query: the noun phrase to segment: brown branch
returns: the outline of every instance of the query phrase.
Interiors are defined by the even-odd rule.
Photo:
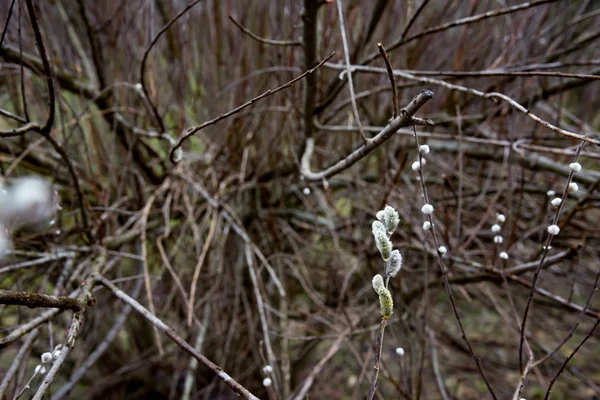
[[[468,338],[458,311],[447,273],[447,269],[439,249],[436,254],[445,290],[448,296],[452,310],[460,330],[462,338],[468,349],[469,354],[475,363],[478,371],[486,386],[492,398],[496,400],[497,398],[491,385],[487,378],[482,366],[480,360],[476,355]],[[418,172],[420,179],[420,183],[425,204],[430,204],[428,193],[423,171],[424,169],[423,157],[420,151],[419,139],[416,128],[413,127],[419,165]],[[433,241],[436,250],[440,248],[440,243],[439,243],[433,218],[431,213],[426,214],[426,219],[430,224],[430,231]]]
[[[182,349],[212,371],[237,394],[246,399],[255,399],[259,399],[236,381],[217,365],[201,354],[185,341],[171,328],[151,313],[139,303],[124,292],[119,289],[107,279],[100,275],[95,275],[94,279],[99,283],[108,289],[117,297],[136,310],[145,319],[164,333]]]
[[[508,14],[523,10],[548,3],[556,2],[558,0],[537,0],[523,3],[513,6],[511,6],[468,17],[463,18],[425,30],[407,38],[401,37],[388,46],[388,51],[391,51],[401,46],[420,38],[452,28],[481,21],[490,18]],[[367,64],[378,58],[378,53],[373,53],[360,63],[362,64]]]
[[[374,137],[370,139],[364,144],[342,159],[329,167],[319,172],[313,172],[310,168],[310,163],[312,155],[314,151],[314,138],[307,138],[306,142],[305,151],[301,159],[301,173],[304,178],[311,181],[320,181],[330,177],[350,167],[382,144],[401,128],[405,126],[414,125],[413,116],[424,104],[434,96],[433,92],[429,90],[424,90],[416,96],[415,96],[406,108],[402,109],[399,116],[393,120]],[[429,125],[434,123],[430,120]]]
[[[546,258],[555,235],[547,232],[547,235],[541,259],[534,273],[532,280],[531,289],[529,293],[521,325],[520,333],[519,356],[519,365],[522,373],[524,372],[522,355],[526,332],[526,325],[531,307],[539,274]],[[569,186],[573,177],[574,173],[572,169],[567,179],[563,192],[560,205],[557,208],[551,225],[557,225],[563,206],[568,194]],[[585,142],[581,142],[573,162],[578,162],[580,154]]]
[[[317,46],[317,20],[319,5],[318,0],[303,0],[302,18],[303,26],[303,34],[302,38],[304,58],[304,69],[307,70],[314,68],[318,63]],[[315,110],[317,97],[317,75],[309,74],[306,79],[306,84],[304,88],[302,112],[303,116],[303,131],[305,140],[313,136],[314,127],[313,118],[315,114]]]
[[[176,163],[175,154],[176,150],[190,137],[206,127],[214,124],[252,105],[256,102],[291,86],[296,82],[311,74],[322,66],[326,62],[334,56],[335,52],[333,52],[325,58],[316,66],[308,70],[299,76],[284,84],[274,89],[271,89],[239,106],[234,109],[200,125],[189,129],[187,132],[182,135],[172,147],[169,154],[170,160],[174,163]]]
[[[161,36],[181,17],[194,6],[202,0],[195,0],[189,4],[178,14],[165,25],[161,29],[153,39],[148,47],[145,51],[142,60],[140,68],[140,82],[146,99],[149,104],[156,119],[161,132],[165,132],[165,127],[162,119],[160,116],[156,107],[150,98],[149,93],[146,87],[145,78],[145,67],[148,56],[150,52]]]
[[[299,41],[289,40],[276,40],[264,38],[257,35],[253,33],[238,22],[229,14],[229,18],[241,31],[245,33],[251,38],[261,43],[266,44],[280,46],[300,46],[303,44]]]
[[[82,306],[80,302],[74,298],[63,296],[54,296],[30,292],[12,291],[0,289],[0,304],[15,305],[25,306],[29,308],[56,308],[62,310],[70,310],[77,312],[82,310]]]
[[[515,100],[504,94],[495,92],[488,93],[475,89],[459,85],[449,83],[445,81],[431,78],[419,77],[411,73],[394,69],[394,75],[399,76],[405,79],[411,80],[443,87],[452,90],[462,92],[479,97],[496,101],[500,99],[511,105],[512,107],[521,112],[537,123],[555,132],[569,137],[587,142],[596,145],[600,145],[600,139],[591,138],[586,135],[578,134],[558,127],[540,118]],[[381,73],[387,73],[387,69],[356,65],[351,70],[358,71]],[[341,70],[345,70],[346,66],[328,63],[325,67]]]
[[[362,127],[356,101],[354,86],[352,76],[351,66],[349,49],[344,19],[342,0],[336,0],[337,7],[339,18],[339,22],[344,52],[344,58],[346,66],[345,75],[346,73],[350,94],[350,98],[355,121],[362,138],[365,143],[367,142],[367,138]]]
[[[386,324],[387,326],[388,319],[382,317],[380,324],[380,329],[379,334],[377,340],[377,347],[375,355],[374,373],[371,380],[370,387],[367,397],[367,400],[371,400],[374,398],[377,387],[377,382],[379,373],[381,358],[384,335]]]
[[[398,116],[399,110],[398,97],[396,84],[394,76],[393,71],[392,65],[388,55],[384,47],[380,42],[377,45],[380,53],[384,60],[390,81],[390,83],[392,90],[393,109],[392,118],[396,118]]]

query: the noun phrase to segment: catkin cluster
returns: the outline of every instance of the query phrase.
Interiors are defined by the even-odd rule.
[[[386,280],[380,273],[374,276],[372,282],[373,288],[379,297],[381,314],[383,318],[388,319],[393,315],[393,299],[387,285],[390,277],[395,277],[402,266],[402,257],[398,249],[393,250],[393,246],[390,237],[397,227],[400,221],[398,213],[395,209],[390,206],[386,206],[383,210],[378,211],[376,215],[377,220],[372,223],[372,231],[375,241],[376,246],[384,262],[384,273]]]

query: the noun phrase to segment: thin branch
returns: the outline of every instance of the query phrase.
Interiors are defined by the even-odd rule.
[[[204,261],[208,253],[218,225],[218,212],[214,210],[207,237],[205,240],[202,250],[195,267],[190,288],[190,293],[187,310],[187,321],[188,327],[191,327],[193,318],[195,297],[197,288],[197,284]]]
[[[405,38],[413,24],[429,2],[429,0],[423,0],[418,9],[415,12],[410,18],[410,19],[406,25],[401,35],[401,40]]]
[[[393,109],[392,118],[396,118],[399,114],[399,106],[398,99],[397,88],[394,76],[393,71],[392,65],[388,55],[385,49],[381,43],[377,44],[379,51],[382,56],[384,60],[390,81],[390,83],[392,90]]]
[[[275,40],[261,37],[253,33],[238,22],[229,14],[229,19],[243,32],[245,33],[251,38],[261,43],[266,44],[280,46],[300,46],[303,44],[297,40]]]
[[[311,371],[304,381],[294,397],[293,396],[293,400],[302,400],[306,399],[309,391],[315,381],[315,377],[319,375],[322,371],[326,363],[336,354],[349,331],[349,330],[344,331],[346,332],[341,333],[337,339],[332,345],[329,349],[327,353],[319,363],[311,369]]]
[[[304,61],[304,70],[308,70],[313,68],[318,64],[317,41],[317,19],[320,3],[316,0],[303,0],[303,6],[301,14],[303,23],[302,42]],[[317,97],[317,75],[309,74],[306,78],[306,84],[304,85],[302,111],[303,119],[303,128],[304,140],[313,136],[314,126],[313,119],[315,114],[315,110]]]
[[[56,308],[62,310],[70,310],[77,312],[82,310],[82,305],[78,300],[70,297],[62,296],[54,296],[43,294],[28,292],[4,290],[0,288],[0,304],[25,306],[29,308]]]
[[[202,0],[196,0],[188,4],[188,5],[179,13],[164,26],[161,29],[158,33],[152,40],[149,46],[145,51],[142,60],[140,68],[140,82],[146,99],[152,110],[161,132],[165,132],[166,130],[162,119],[160,116],[156,107],[150,98],[145,81],[145,65],[150,52],[161,36],[181,17],[189,10]]]
[[[66,343],[61,350],[59,357],[54,361],[50,370],[46,375],[42,383],[38,389],[32,400],[42,400],[51,383],[52,383],[62,365],[70,353],[74,346],[75,342],[84,320],[83,311],[79,311],[74,313]]]
[[[480,360],[475,354],[470,341],[467,336],[454,299],[447,272],[447,268],[443,260],[442,255],[439,250],[440,247],[432,214],[427,214],[426,219],[430,224],[430,230],[436,251],[437,258],[440,269],[445,290],[448,296],[453,313],[460,329],[462,338],[467,346],[469,354],[474,361],[480,375],[493,399],[496,400],[497,398],[488,380],[481,364]],[[423,172],[424,166],[422,154],[421,155],[419,140],[416,128],[413,127],[419,164],[418,173],[420,178],[420,182],[425,204],[430,204],[426,185]]]
[[[7,16],[5,22],[0,38],[0,48],[2,47],[8,27],[12,15],[12,11],[16,0],[12,0],[8,10]]]
[[[594,333],[596,329],[600,323],[600,318],[598,318],[593,326],[590,330],[587,335],[569,355],[564,361],[560,368],[552,379],[549,385],[545,395],[544,400],[548,399],[553,386],[566,367],[568,363],[585,343]]]
[[[306,142],[305,151],[301,159],[301,173],[304,178],[311,181],[321,181],[334,175],[350,167],[382,144],[401,128],[405,126],[413,125],[413,115],[429,100],[434,96],[433,92],[428,90],[424,90],[412,99],[407,107],[401,110],[400,116],[394,119],[376,135],[344,158],[327,168],[319,172],[312,172],[310,168],[310,163],[312,155],[314,151],[314,138],[307,138]],[[433,125],[433,121],[428,121],[428,125]]]
[[[114,295],[135,309],[145,319],[164,333],[182,349],[212,371],[237,394],[246,399],[258,400],[259,399],[236,381],[218,366],[197,351],[185,341],[171,328],[159,319],[153,315],[139,303],[124,292],[119,289],[107,279],[100,275],[96,275],[94,279],[111,291]]]
[[[526,333],[526,325],[532,302],[533,299],[538,278],[546,257],[549,251],[554,235],[546,232],[547,236],[543,249],[543,253],[538,266],[534,273],[529,294],[524,312],[521,326],[519,350],[519,364],[522,374],[524,374],[523,362],[522,358],[523,348]],[[552,225],[557,225],[565,201],[569,192],[569,185],[573,177],[574,173],[571,169],[564,188],[560,204],[556,210],[553,220]],[[585,142],[581,142],[573,162],[578,162],[580,153]]]
[[[422,37],[443,31],[455,27],[478,22],[490,18],[508,14],[545,4],[555,2],[558,0],[536,0],[523,3],[513,6],[511,6],[468,17],[463,18],[425,30],[407,38],[403,36],[388,46],[388,51],[392,51],[397,48]],[[360,63],[362,64],[368,64],[377,58],[378,53],[373,53]]]
[[[326,62],[334,56],[335,52],[333,52],[321,61],[318,65],[313,68],[308,70],[299,76],[284,84],[274,89],[271,89],[239,106],[234,109],[200,125],[189,129],[187,132],[182,135],[172,147],[169,154],[170,159],[173,163],[177,162],[175,158],[175,153],[182,144],[186,140],[190,137],[206,127],[214,124],[252,105],[256,102],[262,99],[294,85],[294,83],[311,74],[322,66]]]
[[[39,333],[39,329],[34,329],[28,336],[16,355],[10,367],[6,372],[0,384],[0,399],[9,398],[5,397],[5,393],[11,381],[16,374],[26,354],[32,346]]]
[[[277,360],[271,344],[269,333],[270,332],[265,310],[263,299],[260,290],[258,280],[254,265],[253,253],[251,247],[248,243],[245,243],[244,250],[245,248],[245,256],[247,265],[253,288],[254,295],[257,303],[257,308],[259,315],[260,322],[263,333],[263,338],[267,353],[268,362],[274,369],[277,365]],[[278,381],[274,380],[275,387],[277,393]],[[278,374],[273,374],[274,378]]]
[[[596,145],[600,145],[600,139],[593,138],[562,129],[542,119],[508,96],[501,93],[494,92],[488,93],[475,89],[462,86],[431,78],[419,77],[407,72],[398,70],[394,70],[394,75],[406,79],[439,86],[452,90],[462,92],[479,97],[496,101],[497,98],[503,100],[508,103],[517,110],[523,113],[539,124],[549,129],[562,135],[587,142]],[[379,73],[387,73],[387,69],[373,67],[354,65],[351,70],[358,71],[372,72]],[[344,65],[326,63],[326,67],[341,70],[346,70]]]
[[[389,320],[383,317],[381,319],[379,333],[377,339],[377,347],[375,357],[374,372],[371,381],[369,391],[367,396],[367,400],[372,400],[375,395],[377,387],[377,383],[379,374],[381,358],[385,329],[388,321]]]
[[[339,18],[341,35],[344,51],[344,56],[346,67],[345,74],[346,72],[349,87],[351,103],[354,116],[359,131],[365,143],[367,142],[367,138],[363,130],[356,102],[356,98],[355,94],[351,68],[350,56],[344,21],[343,8],[342,4],[342,0],[336,0],[337,7]]]

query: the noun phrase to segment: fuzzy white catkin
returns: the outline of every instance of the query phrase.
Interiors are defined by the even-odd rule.
[[[418,171],[420,168],[420,162],[418,161],[416,161],[412,163],[411,167],[413,171]]]
[[[582,167],[578,162],[573,162],[575,163],[570,163],[569,166],[570,170],[576,173],[581,171]]]
[[[496,219],[497,223],[503,223],[507,220],[506,219],[505,215],[499,213],[496,215]]]
[[[434,209],[432,205],[430,204],[426,204],[422,206],[421,210],[423,214],[429,215],[433,213],[434,211]]]
[[[372,224],[372,232],[374,236],[376,236],[376,232],[384,232],[385,234],[386,229],[384,225],[381,221],[374,221]]]
[[[405,352],[405,350],[401,347],[397,347],[395,351],[398,356],[404,356]]]
[[[51,183],[38,177],[26,177],[12,180],[12,185],[8,188],[7,193],[0,198],[0,222],[7,228],[14,229],[26,225],[31,225],[36,224],[51,218],[55,210],[54,193]]]
[[[419,146],[419,153],[423,155],[429,154],[430,153],[430,149],[428,145],[424,144]]]
[[[554,194],[556,194],[554,190],[548,190],[547,193],[546,193],[548,197],[552,197],[556,195]]]
[[[576,192],[578,191],[578,187],[577,183],[571,182],[570,184],[569,182],[568,191],[570,193]]]
[[[551,201],[551,203],[554,207],[558,207],[561,204],[562,200],[562,199],[557,197],[555,198]]]
[[[447,248],[445,246],[441,246],[438,248],[438,252],[443,255],[447,253]]]
[[[496,244],[500,244],[503,243],[503,237],[498,235],[494,237],[494,241]]]
[[[382,257],[382,259],[386,261],[389,260],[392,249],[392,244],[388,237],[386,233],[381,231],[374,232],[376,245]]]
[[[493,226],[492,224],[491,230],[493,233],[497,233],[500,232],[501,228],[502,227],[498,224],[494,224]]]
[[[310,195],[311,193],[311,191],[309,187],[305,187],[303,190],[303,194],[306,196]]]
[[[263,386],[267,387],[271,386],[272,382],[271,378],[268,378],[268,377],[263,380]]]
[[[378,274],[374,276],[372,280],[372,285],[376,293],[379,293],[380,289],[384,287],[383,277],[379,274]]]
[[[429,221],[425,221],[423,224],[423,229],[426,231],[430,229],[431,229],[431,223]]]
[[[385,226],[388,232],[394,232],[397,227],[400,221],[399,215],[397,211],[392,207],[387,204],[384,210],[384,218],[382,222]]]
[[[41,359],[42,363],[47,363],[51,361],[52,359],[52,354],[50,352],[46,352],[41,355]]]
[[[560,231],[560,228],[556,225],[549,225],[547,229],[548,233],[552,235],[558,235]]]
[[[508,254],[505,252],[501,252],[499,255],[500,258],[506,260],[509,258]]]
[[[395,277],[402,267],[402,257],[398,249],[392,251],[389,262],[388,271],[388,275],[392,276],[390,277]]]
[[[263,372],[266,374],[270,374],[273,370],[274,369],[270,366],[272,365],[267,365],[263,367]]]

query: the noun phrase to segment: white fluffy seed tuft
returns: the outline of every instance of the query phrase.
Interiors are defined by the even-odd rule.
[[[579,188],[577,183],[571,182],[568,187],[568,192],[570,193],[577,192]]]
[[[574,172],[575,173],[580,172],[582,168],[581,164],[577,162],[573,162],[575,163],[570,163],[569,166],[570,170]]]
[[[549,225],[547,229],[548,233],[552,235],[558,235],[560,231],[560,228],[556,225]]]
[[[500,258],[506,260],[509,258],[508,254],[505,252],[501,252],[499,255]]]
[[[434,209],[432,205],[430,204],[426,204],[422,206],[421,210],[423,214],[429,215],[433,213]]]

